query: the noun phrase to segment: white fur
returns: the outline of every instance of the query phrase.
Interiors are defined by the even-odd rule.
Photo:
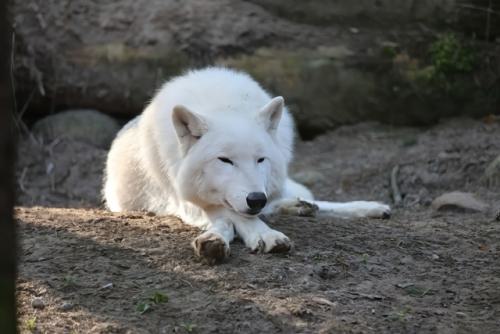
[[[248,213],[247,195],[252,192],[261,192],[267,195],[268,203],[263,212],[269,212],[278,208],[297,207],[299,198],[315,204],[321,211],[344,218],[368,216],[381,217],[390,210],[388,206],[374,202],[360,202],[344,203],[314,202],[310,190],[288,178],[287,170],[292,157],[293,139],[293,122],[281,96],[273,98],[246,74],[222,68],[208,68],[187,73],[168,82],[161,88],[142,114],[131,121],[122,129],[113,143],[107,159],[104,194],[108,208],[112,211],[145,210],[159,214],[179,216],[184,222],[207,230],[198,239],[195,248],[210,238],[216,237],[223,241],[228,250],[235,230],[249,248],[269,252],[276,246],[289,246],[289,239],[283,234],[270,228],[256,216]],[[232,163],[222,161],[218,158],[228,158]]]

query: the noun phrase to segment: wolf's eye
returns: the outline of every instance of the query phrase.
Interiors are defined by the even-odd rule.
[[[257,160],[258,163],[262,163],[265,159],[266,158],[262,157]]]
[[[225,163],[233,165],[233,162],[229,159],[225,157],[218,157],[219,160]]]

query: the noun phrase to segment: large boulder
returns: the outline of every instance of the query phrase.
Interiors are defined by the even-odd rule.
[[[53,141],[57,139],[67,139],[86,142],[87,143],[104,149],[108,148],[119,130],[119,125],[114,119],[109,116],[94,110],[69,110],[42,118],[34,124],[32,130],[36,137],[40,138],[45,143]]]

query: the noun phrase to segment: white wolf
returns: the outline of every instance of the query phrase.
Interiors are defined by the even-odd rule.
[[[314,201],[310,190],[288,178],[287,172],[292,156],[294,129],[293,122],[281,96],[272,98],[247,74],[223,68],[208,68],[189,72],[168,82],[161,88],[142,114],[131,121],[120,131],[113,143],[107,161],[104,194],[107,205],[110,211],[145,210],[160,214],[179,216],[185,223],[201,228],[205,231],[193,241],[196,254],[212,262],[221,261],[229,255],[229,245],[236,233],[251,250],[266,252],[289,251],[291,243],[286,235],[269,227],[259,218],[259,214],[282,210],[299,214],[312,209],[339,217],[388,217],[391,209],[386,205],[375,202],[360,201],[344,203]]]

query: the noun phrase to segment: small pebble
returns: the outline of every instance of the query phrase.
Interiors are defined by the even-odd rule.
[[[68,311],[72,309],[74,305],[69,302],[65,302],[60,306],[60,310],[64,311]]]
[[[45,304],[42,298],[37,297],[33,299],[31,303],[32,307],[36,309],[43,309],[45,306]]]

